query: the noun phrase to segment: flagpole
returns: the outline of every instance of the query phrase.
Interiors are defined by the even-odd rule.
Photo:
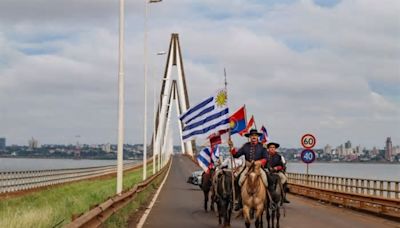
[[[236,198],[235,187],[234,185],[235,181],[233,172],[235,169],[233,160],[233,156],[232,155],[230,145],[229,147],[229,151],[231,163],[231,168],[232,168],[231,172],[232,184],[233,200],[234,204],[236,202]],[[225,83],[224,81],[225,86],[225,90],[228,98],[227,80],[226,69],[225,67],[224,69],[224,75]],[[227,140],[231,141],[231,127],[229,127],[228,133],[229,135],[229,139]],[[229,101],[228,99],[227,103]]]

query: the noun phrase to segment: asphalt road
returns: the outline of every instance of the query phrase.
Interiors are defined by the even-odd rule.
[[[172,166],[169,173],[168,178],[151,211],[144,225],[147,228],[175,228],[182,227],[195,228],[218,227],[218,219],[213,212],[205,212],[203,209],[203,194],[199,187],[185,182],[192,172],[199,169],[191,160],[184,156],[174,156]],[[373,228],[400,227],[400,223],[398,223],[374,216],[321,203],[320,202],[297,196],[290,195],[291,204],[286,204],[286,216],[281,218],[281,227],[288,228],[307,228],[312,227],[317,228],[322,227],[327,228],[348,227]],[[236,214],[232,215],[231,227],[244,227],[244,220],[241,218],[234,218]],[[266,226],[264,216],[264,228]]]

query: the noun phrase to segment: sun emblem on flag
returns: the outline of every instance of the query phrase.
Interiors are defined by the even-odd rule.
[[[225,90],[221,90],[220,93],[219,91],[216,97],[216,104],[219,108],[220,107],[226,106],[227,102],[227,94]]]

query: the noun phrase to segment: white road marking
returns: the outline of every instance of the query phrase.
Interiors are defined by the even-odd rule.
[[[165,176],[163,181],[160,186],[152,200],[149,206],[144,213],[141,218],[139,222],[136,227],[138,228],[142,228],[147,218],[151,211],[151,210],[155,203],[158,196],[161,191],[162,188],[166,181],[170,171],[172,163],[172,159],[173,159],[171,156],[171,162],[168,169],[166,176]]]

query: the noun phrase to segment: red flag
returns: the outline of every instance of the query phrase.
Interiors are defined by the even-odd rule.
[[[247,124],[246,128],[242,131],[238,133],[242,136],[248,132],[249,132],[250,128],[254,125],[255,121],[254,120],[254,116],[253,115]]]
[[[245,106],[243,106],[238,110],[234,113],[234,114],[230,116],[230,128],[231,126],[230,133],[232,135],[238,133],[239,133],[244,130],[245,130],[246,126],[246,113]]]
[[[222,142],[221,135],[222,135],[228,132],[230,130],[226,129],[225,130],[221,130],[217,133],[215,133],[211,135],[208,137],[210,141],[211,148],[214,148],[215,145],[223,143]]]

